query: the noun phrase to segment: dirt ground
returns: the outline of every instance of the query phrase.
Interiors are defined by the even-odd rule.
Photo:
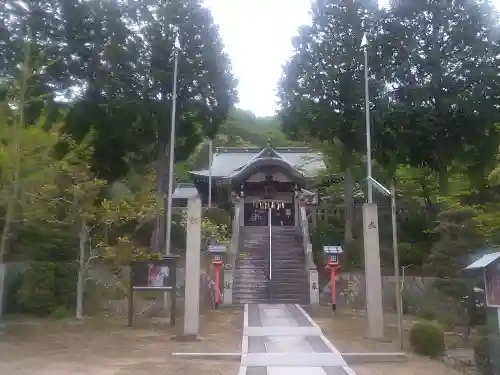
[[[19,375],[143,375],[160,374],[171,375],[175,374],[188,375],[235,375],[239,366],[237,362],[226,362],[178,359],[172,356],[171,352],[240,352],[241,343],[242,311],[223,310],[209,312],[201,317],[201,341],[193,342],[180,342],[175,339],[177,333],[175,329],[167,328],[165,324],[138,322],[132,329],[126,327],[124,321],[95,319],[88,320],[83,324],[72,322],[34,322],[30,324],[7,325],[6,332],[0,336],[0,374]]]
[[[385,317],[385,340],[381,341],[370,340],[366,338],[366,321],[364,316],[352,313],[338,313],[334,316],[329,308],[319,308],[310,312],[316,322],[322,329],[326,337],[342,352],[401,352],[397,338],[396,317],[389,315]],[[431,373],[434,375],[458,375],[463,373],[446,365],[440,361],[408,354],[408,361],[401,363],[382,363],[374,364],[352,365],[351,368],[359,375],[420,375],[426,373]],[[404,339],[405,352],[409,351],[407,332],[405,330]],[[474,369],[468,372],[475,375]]]
[[[163,374],[168,375],[236,375],[239,363],[232,361],[210,361],[177,359],[172,356],[171,352],[239,352],[241,344],[242,310],[208,311],[201,319],[201,340],[196,342],[180,342],[174,338],[177,333],[175,329],[167,328],[165,324],[140,321],[131,329],[126,327],[124,320],[114,319],[88,319],[83,324],[72,321],[44,322],[37,321],[6,324],[5,333],[0,335],[0,374],[19,375],[139,375]],[[312,315],[328,337],[342,352],[353,352],[394,351],[398,349],[395,342],[396,330],[390,327],[385,334],[394,342],[375,342],[364,337],[365,331],[364,318],[360,316],[339,314],[333,318],[329,308],[313,310]],[[351,366],[358,375],[415,375],[430,372],[434,375],[459,375],[459,372],[433,360],[411,356],[407,363],[395,363],[360,365]],[[183,326],[180,320],[179,329]]]

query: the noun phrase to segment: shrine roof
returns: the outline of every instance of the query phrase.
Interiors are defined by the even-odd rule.
[[[221,147],[216,147],[212,159],[212,176],[218,178],[229,178],[237,173],[258,159],[272,159],[288,164],[306,177],[315,177],[319,171],[325,168],[323,159],[320,153],[314,151],[308,147],[272,147],[268,146],[264,148]],[[209,175],[209,169],[193,171],[189,172],[196,176],[204,177]]]

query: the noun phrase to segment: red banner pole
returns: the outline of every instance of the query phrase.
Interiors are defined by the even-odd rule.
[[[332,311],[335,312],[336,310],[336,270],[337,269],[333,268],[331,270],[331,290],[332,296],[331,294]]]
[[[220,268],[219,266],[216,266],[215,285],[215,306],[216,308],[219,306],[220,300],[219,292]]]

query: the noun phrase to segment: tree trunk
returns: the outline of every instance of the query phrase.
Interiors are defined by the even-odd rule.
[[[76,319],[83,319],[83,303],[84,295],[85,273],[85,261],[86,263],[85,251],[87,239],[87,232],[86,223],[83,218],[81,222],[81,227],[79,233],[79,268],[77,280],[77,294],[76,315]]]
[[[354,185],[352,173],[350,168],[347,168],[345,172],[344,187],[344,244],[347,245],[353,242],[353,232],[354,208],[353,195]]]

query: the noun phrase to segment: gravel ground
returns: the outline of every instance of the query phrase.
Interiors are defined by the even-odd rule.
[[[6,331],[0,338],[0,374],[21,375],[147,375],[155,374],[210,375],[233,375],[237,373],[238,363],[232,362],[182,360],[172,356],[171,352],[239,352],[241,343],[242,311],[210,311],[201,317],[201,340],[196,342],[180,342],[175,339],[176,329],[167,328],[165,324],[140,322],[132,329],[125,327],[125,321],[95,319],[89,320],[84,323],[66,322],[34,322],[22,324],[8,325]]]

